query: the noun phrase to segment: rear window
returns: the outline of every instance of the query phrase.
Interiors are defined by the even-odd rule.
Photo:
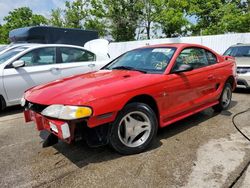
[[[227,55],[235,57],[250,57],[250,46],[234,46],[236,47],[231,47],[228,49],[226,51],[223,55]]]

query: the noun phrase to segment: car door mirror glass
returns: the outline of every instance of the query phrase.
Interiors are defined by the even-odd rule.
[[[193,70],[193,67],[187,64],[184,64],[180,65],[178,69],[173,70],[172,73],[180,73],[189,71]]]
[[[12,64],[13,67],[16,68],[22,67],[25,66],[25,62],[22,60],[16,60],[18,61],[14,61]]]

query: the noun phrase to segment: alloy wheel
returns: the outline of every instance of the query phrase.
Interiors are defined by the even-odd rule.
[[[142,112],[138,111],[134,111],[125,115],[121,120],[119,124],[118,131],[118,136],[121,142],[128,147],[136,147],[140,146],[146,142],[149,137],[151,130],[152,127],[151,122],[146,114]]]

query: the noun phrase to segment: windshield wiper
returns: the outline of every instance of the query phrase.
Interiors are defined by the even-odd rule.
[[[137,69],[132,67],[126,66],[119,66],[111,68],[114,69],[123,70],[127,70],[138,71],[143,73],[147,73],[147,71]]]

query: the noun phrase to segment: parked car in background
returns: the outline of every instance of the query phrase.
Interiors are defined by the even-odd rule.
[[[6,49],[4,48],[8,45],[0,45],[0,52],[4,49]]]
[[[79,75],[35,87],[26,91],[21,104],[25,107],[25,118],[27,122],[32,121],[36,123],[38,130],[46,131],[51,134],[44,143],[44,146],[55,144],[58,138],[63,140],[68,143],[84,138],[89,145],[95,146],[109,143],[117,152],[124,154],[132,154],[141,152],[148,148],[156,135],[158,129],[210,107],[218,111],[224,110],[230,107],[232,92],[236,85],[236,67],[233,59],[228,59],[205,47],[200,45],[190,44],[163,44],[159,45],[149,46],[127,52],[111,62],[100,70],[95,72]]]
[[[0,55],[8,51],[21,46],[26,45],[28,44],[26,43],[12,43],[7,45],[6,45],[3,47],[1,48],[0,46]]]
[[[237,86],[239,88],[250,88],[250,44],[238,44],[230,47],[225,51],[224,55],[228,55],[236,58],[237,70],[238,75]]]
[[[99,69],[107,63],[109,58],[107,56],[96,54],[89,51],[82,47],[69,45],[51,44],[28,44],[28,43],[13,48],[0,55],[0,107],[2,108],[13,105],[19,104],[25,90],[40,84],[47,83],[47,82],[78,74],[94,71]]]

